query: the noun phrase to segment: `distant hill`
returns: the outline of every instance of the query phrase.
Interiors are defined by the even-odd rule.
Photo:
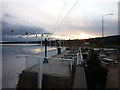
[[[103,37],[103,39],[105,44],[110,43],[114,44],[118,44],[120,41],[120,35],[113,35],[115,36],[111,36]],[[86,41],[93,43],[95,43],[100,44],[102,41],[102,37],[97,37],[99,38],[94,38],[86,39]]]
[[[92,38],[79,40],[79,39],[72,40],[68,40],[67,43],[68,46],[72,46],[76,45],[79,46],[86,42],[91,44],[95,44],[101,46],[102,45],[102,37],[95,37],[97,38]],[[105,45],[109,45],[120,46],[120,35],[115,35],[113,36],[108,36],[103,38],[104,40],[103,39],[104,43],[103,44]]]
[[[70,40],[62,40],[65,42],[70,45],[70,44],[73,45],[71,44],[76,44],[80,45],[81,43],[88,42],[92,44],[97,44],[101,45],[102,41],[102,37],[95,37],[97,38],[93,38],[78,40],[80,39]],[[115,44],[120,46],[120,35],[113,35],[115,36],[110,36],[104,37],[104,44]],[[23,43],[21,44],[25,43],[24,44],[27,42],[2,42],[2,44],[20,44]],[[35,44],[36,42],[37,44],[42,42],[41,41],[31,41],[27,43],[34,43]],[[54,42],[56,41],[52,41],[52,44],[56,43]],[[43,42],[44,44],[44,41]]]

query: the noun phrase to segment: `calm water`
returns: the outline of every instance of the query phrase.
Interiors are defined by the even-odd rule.
[[[28,44],[27,49],[25,45],[6,45],[2,47],[2,71],[3,69],[2,73],[2,77],[3,75],[2,80],[2,87],[5,88],[15,88],[18,81],[18,77],[22,70],[25,69],[25,58],[26,52],[28,55],[35,54],[41,52],[41,50],[41,46],[39,45],[29,45]],[[54,49],[54,47],[48,47],[48,50]],[[44,47],[42,47],[43,48],[42,50],[44,50]]]

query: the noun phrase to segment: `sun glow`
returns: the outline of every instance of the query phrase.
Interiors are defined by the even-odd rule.
[[[71,39],[85,39],[98,37],[100,36],[88,34],[84,33],[80,33],[79,35],[70,36]]]
[[[101,37],[97,35],[87,34],[82,32],[82,33],[74,35],[68,35],[62,36],[58,35],[54,36],[56,35],[52,36],[53,37],[56,39],[61,39],[62,41],[62,39],[66,40],[73,39],[86,39],[90,38]]]
[[[81,33],[78,37],[78,39],[86,39],[96,37],[94,36],[83,33]]]
[[[60,33],[52,34],[54,35],[50,36],[52,40],[53,37],[53,39],[66,40],[80,39],[86,39],[98,37],[102,37],[101,36],[95,33],[84,32],[82,29],[81,32],[76,30],[73,32],[74,31],[69,31],[69,33],[63,32],[59,34]],[[67,30],[66,29],[66,31],[67,31]]]

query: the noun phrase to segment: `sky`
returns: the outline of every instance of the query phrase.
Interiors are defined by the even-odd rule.
[[[114,15],[110,15],[104,16],[104,36],[118,35],[118,4],[119,0],[4,0],[0,2],[2,5],[2,18],[0,18],[1,23],[0,24],[2,27],[2,35],[3,41],[25,41],[26,37],[25,33],[28,32],[28,40],[32,41],[36,41],[40,40],[41,33],[52,33],[50,37],[52,38],[50,39],[84,39],[88,38],[101,37],[102,25],[102,16],[107,14],[111,14],[112,13]],[[13,34],[10,30],[14,30]],[[36,39],[36,35],[37,33],[37,37]]]

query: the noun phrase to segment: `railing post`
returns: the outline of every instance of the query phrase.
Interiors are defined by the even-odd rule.
[[[83,63],[83,58],[81,48],[80,46],[80,65],[82,61]]]
[[[38,61],[38,88],[40,88],[41,90],[42,86],[42,81],[43,75],[43,71],[42,66],[43,68],[43,61],[42,63],[43,59],[42,61],[43,58],[39,58]]]
[[[79,63],[80,61],[79,53],[77,53],[77,65],[81,64]]]
[[[72,59],[71,61],[71,72],[72,70]]]
[[[26,31],[26,43],[25,48],[26,46],[25,53],[25,60],[26,64],[25,68],[27,69],[27,64],[28,52],[27,54],[28,50],[28,47],[27,49],[28,45],[28,35]]]
[[[74,60],[74,56],[72,60],[71,58],[71,72],[73,68],[73,65],[72,67]]]

